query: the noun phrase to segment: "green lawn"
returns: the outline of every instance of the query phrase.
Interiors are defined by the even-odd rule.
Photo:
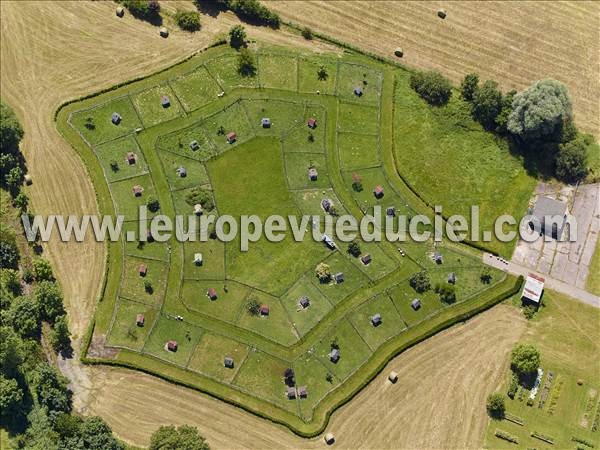
[[[148,172],[148,167],[143,153],[139,147],[135,138],[132,134],[100,145],[95,148],[95,152],[103,168],[107,180],[111,182],[142,175]],[[129,152],[133,154],[134,159],[131,163],[128,159]]]
[[[132,96],[132,101],[145,127],[149,127],[165,121],[173,119],[185,113],[173,91],[169,85],[162,85],[141,92]],[[161,100],[163,96],[169,99],[171,105],[165,106],[162,105]]]
[[[177,96],[185,110],[190,111],[197,109],[217,99],[219,94],[222,90],[218,83],[214,80],[205,67],[201,66],[192,72],[182,76],[170,82],[170,86]]]
[[[208,376],[230,383],[236,375],[248,354],[250,350],[246,345],[221,335],[217,335],[208,333],[204,333],[191,358],[188,367],[192,370],[197,371]],[[224,366],[224,357],[231,357],[234,361],[234,368],[228,368]]]
[[[89,109],[76,111],[71,115],[70,122],[74,129],[88,142],[93,145],[123,136],[130,133],[138,128],[142,127],[142,124],[131,101],[129,95],[121,96]],[[111,118],[115,112],[121,116],[121,121],[117,124],[112,123]]]
[[[278,141],[268,138],[257,138],[233,151],[228,152],[208,165],[217,205],[221,214],[230,214],[234,216],[255,214],[264,219],[270,215],[298,215],[298,211],[289,192],[283,176],[283,163]],[[295,242],[290,232],[282,242],[270,242],[264,237],[258,242],[250,244],[249,251],[241,252],[239,238],[227,245],[228,276],[232,279],[253,285],[273,294],[280,295],[308,268],[313,266],[327,254],[322,244],[309,241]],[[252,186],[252,195],[246,195],[249,186]],[[261,266],[260,272],[254,269]]]
[[[347,253],[347,244],[335,239],[339,248],[333,252],[312,238],[313,222],[307,221],[305,241],[295,243],[290,229],[282,242],[270,242],[264,237],[241,252],[239,237],[227,243],[213,237],[205,241],[139,242],[137,213],[140,205],[150,219],[158,214],[191,216],[197,203],[202,203],[204,219],[257,214],[263,221],[270,215],[314,215],[331,218],[321,207],[322,199],[331,199],[339,215],[369,213],[375,205],[395,207],[398,215],[427,209],[409,190],[397,173],[392,153],[424,150],[403,166],[395,154],[399,170],[409,181],[413,170],[417,189],[429,201],[438,190],[463,205],[462,189],[471,197],[501,190],[503,198],[493,204],[499,208],[510,203],[505,161],[501,158],[498,182],[481,157],[470,166],[458,161],[480,143],[490,141],[490,135],[472,126],[471,118],[456,113],[456,104],[434,110],[419,103],[406,88],[404,71],[356,54],[314,55],[251,43],[259,67],[255,77],[242,77],[237,70],[237,52],[223,45],[208,49],[161,73],[63,107],[56,116],[59,130],[79,152],[94,182],[100,211],[126,215],[125,232],[136,232],[133,240],[110,244],[106,284],[94,318],[94,334],[107,336],[107,344],[122,348],[113,361],[198,388],[309,435],[323,431],[329,413],[362,386],[393,353],[460,314],[468,314],[510,289],[514,280],[494,271],[492,287],[480,284],[481,263],[479,252],[459,246],[440,246],[444,264],[434,264],[432,244],[360,242],[361,254],[373,257],[368,265]],[[446,308],[433,291],[416,295],[406,279],[421,268],[428,270],[434,283],[445,283],[449,272],[456,272],[458,304]],[[285,368],[295,369],[297,385],[308,388],[308,399],[287,400],[283,376]],[[445,147],[444,161],[438,161],[440,180],[419,178],[438,141]],[[330,265],[332,274],[343,272],[344,282],[320,283],[313,272],[320,261]],[[459,163],[467,181],[458,188],[445,186],[444,172]],[[265,318],[248,314],[250,299],[271,309]],[[336,365],[329,361],[332,340],[338,343],[342,357]],[[495,164],[503,144],[495,142],[484,150],[492,152],[491,164]],[[160,199],[160,209],[152,214],[146,207],[150,198]],[[526,183],[517,175],[515,196],[522,198]],[[471,167],[478,171],[485,186],[471,183]],[[164,348],[168,340],[177,340],[178,350],[171,353]],[[385,189],[383,199],[375,199],[373,189],[380,184]],[[145,313],[146,326],[137,328],[134,316]],[[137,155],[135,166],[124,163],[129,150]],[[369,319],[380,312],[383,324],[374,328]],[[123,116],[119,126],[109,122],[113,111]],[[363,190],[352,188],[353,175],[361,177]],[[422,308],[413,312],[409,301],[420,297]],[[223,367],[224,356],[234,357],[234,369]],[[310,299],[310,307],[303,309],[297,304],[303,295]],[[172,106],[163,109],[160,96],[169,95]],[[317,168],[318,179],[308,180],[308,168]],[[211,301],[206,294],[209,288],[217,289],[217,298]],[[234,144],[225,141],[229,131],[238,134]],[[141,263],[149,268],[145,278],[138,274]],[[320,80],[316,74],[323,65],[328,75]],[[142,186],[142,196],[134,197],[132,187]],[[271,118],[271,128],[263,128],[261,118]],[[202,253],[203,265],[194,264],[195,254]],[[181,225],[184,230],[194,221],[187,216]],[[394,98],[394,74],[401,80]],[[360,98],[352,92],[357,85],[364,90]],[[183,167],[187,173],[183,178],[176,170]],[[407,256],[401,257],[397,247],[405,249]],[[507,166],[523,171],[514,161]],[[431,137],[426,130],[442,130]],[[316,128],[306,126],[314,117]]]
[[[261,87],[276,89],[281,89],[297,91],[297,58],[293,55],[289,56],[284,54],[271,54],[261,53],[258,57],[258,70]]]
[[[437,108],[429,106],[408,86],[408,74],[397,72],[397,86],[395,96],[394,138],[397,169],[412,187],[418,191],[420,196],[430,203],[443,206],[444,216],[448,217],[453,214],[461,214],[469,217],[471,205],[478,205],[480,209],[480,229],[493,231],[493,221],[502,214],[512,214],[518,221],[527,212],[528,202],[536,183],[535,178],[527,174],[522,161],[510,153],[506,142],[485,131],[470,118],[468,107],[455,92],[448,105]],[[485,245],[509,258],[515,243],[501,243],[496,241]]]
[[[337,61],[331,58],[298,57],[298,62],[299,92],[314,93],[318,91],[323,94],[329,94],[331,95],[335,93],[335,89],[337,74]],[[318,74],[322,67],[325,69],[325,76],[320,78]]]
[[[149,333],[153,326],[158,314],[158,310],[145,304],[131,301],[122,298],[118,300],[114,321],[109,335],[107,341],[108,345],[125,347],[136,350],[141,350]],[[136,322],[138,314],[143,314],[145,321],[144,326],[140,327]]]
[[[151,331],[150,336],[143,349],[143,352],[180,366],[186,366],[202,334],[201,329],[188,323],[171,318],[161,314]],[[176,341],[178,347],[176,352],[167,350],[166,346],[168,341]]]
[[[495,448],[507,448],[512,445],[494,436],[494,429],[501,429],[517,437],[521,447],[546,446],[543,442],[530,436],[532,430],[555,439],[554,448],[575,448],[577,444],[570,439],[574,436],[586,440],[597,447],[600,445],[600,434],[591,430],[595,412],[600,408],[598,393],[600,389],[600,378],[598,370],[598,362],[600,358],[600,329],[597,325],[600,321],[600,310],[581,303],[561,294],[546,289],[543,298],[544,306],[530,322],[522,341],[531,343],[537,347],[541,354],[541,366],[545,373],[541,384],[543,387],[549,373],[555,375],[546,401],[540,409],[541,388],[532,406],[528,406],[529,391],[522,388],[514,399],[504,396],[508,413],[524,419],[524,427],[505,420],[499,421],[491,421],[486,433],[486,444]],[[510,375],[507,372],[505,381],[500,388],[500,392],[506,392]]]

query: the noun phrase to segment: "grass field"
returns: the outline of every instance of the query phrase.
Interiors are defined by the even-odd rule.
[[[29,2],[17,8],[15,2],[5,2],[2,9],[2,31],[20,39],[2,39],[3,62],[2,69],[3,93],[15,107],[26,128],[24,147],[35,182],[30,191],[37,212],[54,213],[56,207],[75,213],[95,210],[94,193],[86,176],[72,177],[73,173],[86,172],[80,160],[58,135],[51,120],[51,113],[61,101],[160,68],[209,43],[213,36],[237,21],[231,14],[221,14],[217,20],[204,17],[203,32],[194,36],[173,32],[168,40],[161,40],[151,26],[127,16],[123,21],[114,20],[114,10],[110,4],[101,2],[66,5]],[[215,448],[259,446],[263,448],[302,447],[320,445],[315,441],[300,440],[284,430],[221,402],[137,372],[97,366],[79,368],[74,364],[69,375],[74,383],[76,408],[89,405],[88,410],[105,416],[115,431],[129,441],[147,445],[150,433],[160,424],[185,422],[197,424]],[[372,386],[379,395],[368,389],[335,416],[331,425],[340,445],[361,443],[385,448],[391,442],[415,446],[423,445],[438,446],[443,442],[458,447],[476,447],[481,445],[471,417],[435,427],[428,410],[415,408],[416,402],[406,402],[403,391],[392,397],[382,374],[380,383],[376,380]],[[103,247],[90,241],[82,244],[48,244],[49,253],[70,305],[69,310],[76,346],[89,320],[103,273],[104,256]],[[423,377],[432,373],[432,362],[436,361],[436,371],[443,367],[441,358],[449,355],[435,338],[418,349],[434,348],[440,355],[424,359],[409,351],[398,359],[408,378],[419,380],[419,388],[430,393],[440,408],[450,404],[453,412],[457,407],[456,399],[480,404],[484,400],[460,395],[445,396],[426,386],[440,387],[439,379]],[[467,375],[485,373],[479,367],[489,368],[488,356],[494,362],[498,348],[498,336],[508,340],[516,333],[518,317],[500,322],[490,312],[486,323],[465,341],[480,343],[477,363]],[[252,35],[274,42],[323,48],[321,44],[288,35],[250,27]],[[459,373],[452,371],[463,364],[449,363],[444,372],[450,380]],[[26,64],[30,69],[25,75],[5,76],[10,70],[15,72]],[[167,249],[165,245],[154,243],[140,250],[144,255],[149,250]],[[326,89],[320,81],[307,81],[308,89]],[[306,147],[306,131],[298,130],[299,144]],[[104,39],[107,33],[128,37],[123,40]],[[331,70],[326,85],[335,86],[335,72]],[[143,422],[135,422],[140,410],[148,411]],[[398,427],[398,416],[415,418]],[[456,338],[470,332],[464,327],[457,327]],[[519,16],[526,20],[538,20],[538,13]],[[138,251],[134,244],[127,244],[127,253]],[[162,5],[167,11],[176,7],[174,2]],[[76,38],[81,45],[73,49],[70,41]],[[456,362],[464,360],[470,354],[457,356]],[[234,423],[239,433],[229,433]],[[448,349],[458,341],[449,339]],[[385,416],[393,408],[394,418]],[[36,55],[33,59],[24,59],[25,55]],[[68,177],[72,181],[67,185],[62,181]],[[325,143],[316,145],[324,152]],[[492,8],[505,7],[495,2]],[[427,403],[428,399],[421,398],[419,403]],[[65,71],[74,75],[64,78]],[[572,10],[562,7],[560,13]],[[574,42],[567,38],[560,43]],[[438,50],[433,61],[439,60]],[[31,92],[24,98],[21,92]],[[588,100],[594,95],[583,95]]]
[[[544,295],[544,306],[530,324],[522,340],[533,344],[541,351],[541,366],[544,371],[540,389],[531,407],[527,403],[530,391],[521,387],[513,399],[506,398],[507,412],[522,419],[525,424],[521,426],[509,421],[491,421],[486,434],[486,447],[501,448],[510,448],[515,445],[493,436],[496,429],[505,431],[518,438],[520,446],[545,446],[545,443],[530,435],[534,431],[553,439],[555,448],[569,448],[575,445],[571,437],[582,439],[596,446],[600,445],[600,436],[591,429],[595,419],[598,427],[598,392],[600,388],[600,375],[598,371],[598,361],[600,357],[600,332],[597,325],[600,321],[600,312],[596,309],[573,300],[566,296],[547,290]],[[543,387],[548,383],[549,389],[545,402],[541,402]],[[508,372],[503,383],[500,387],[500,392],[505,392],[508,385]],[[554,374],[551,382],[548,381],[550,373]]]
[[[119,362],[146,366],[160,374],[170,364],[195,382],[216,381],[215,394],[261,405],[260,413],[295,418],[294,429],[323,426],[320,418],[327,400],[358,380],[381,348],[408,333],[412,326],[425,327],[429,321],[452,316],[454,308],[442,305],[434,293],[427,294],[420,320],[411,319],[410,303],[414,294],[405,279],[416,270],[429,269],[433,281],[445,283],[448,269],[458,273],[457,314],[489,288],[479,282],[480,261],[444,250],[447,270],[432,265],[429,245],[410,245],[410,258],[401,259],[389,243],[361,242],[361,254],[373,257],[368,266],[345,252],[345,247],[333,252],[310,238],[294,243],[291,234],[274,243],[263,237],[243,251],[239,235],[229,241],[168,242],[166,261],[162,244],[129,242],[122,263],[113,258],[104,299],[118,295],[122,300],[103,303],[96,316],[96,333],[107,333],[109,343],[125,348],[116,357]],[[259,52],[259,92],[248,88],[256,84],[245,79],[236,81],[235,65],[215,65],[228,59],[231,51],[218,47],[162,74],[71,105],[61,112],[61,117],[70,117],[65,133],[74,145],[103,141],[97,153],[107,173],[105,160],[134,144],[143,155],[145,172],[108,183],[115,209],[137,225],[137,207],[142,207],[150,219],[154,214],[192,214],[194,204],[202,204],[208,217],[256,215],[263,220],[272,215],[297,216],[304,212],[326,216],[320,201],[326,197],[334,202],[338,214],[365,211],[376,204],[411,210],[400,193],[401,182],[383,162],[380,132],[391,138],[391,129],[380,130],[381,104],[394,102],[393,91],[384,95],[384,67],[364,57],[338,63],[335,97],[306,98],[300,91],[297,76],[299,64],[311,58],[283,48],[266,47]],[[110,142],[104,139],[104,129],[90,129],[71,119],[104,103],[114,105],[124,94],[130,97],[144,127]],[[195,109],[182,110],[169,86],[193,75],[195,69],[204,78],[208,70],[227,91],[227,97],[214,99]],[[285,366],[292,367],[299,358],[297,377],[312,381],[316,390],[308,398],[287,400],[281,378]],[[228,349],[253,349],[236,366],[235,375],[215,368],[214,361],[222,361]],[[151,328],[135,329],[135,305],[150,307]],[[332,273],[344,278],[321,282],[314,275],[314,267],[321,261],[329,265]],[[206,347],[201,337],[208,333],[228,336],[225,346]],[[355,171],[361,175],[366,189],[356,193],[348,178]],[[253,302],[269,308],[268,315],[250,315],[247,305]],[[333,344],[339,347],[343,357],[335,364],[328,359]],[[377,200],[371,192],[376,185],[385,186],[384,200]],[[297,306],[301,296],[308,296],[312,304],[303,311]],[[174,96],[170,107],[162,108],[160,101],[162,95]],[[316,181],[309,180],[307,172],[313,166],[320,172]],[[384,322],[375,328],[369,319],[378,312]],[[179,343],[176,352],[164,348],[170,339]],[[359,83],[365,92],[359,98],[351,89]],[[261,118],[272,118],[271,128],[262,128]],[[236,142],[226,142],[225,133],[236,132]],[[317,128],[306,127],[307,118],[316,118]],[[153,198],[161,205],[157,211],[147,207]],[[194,254],[203,254],[201,265],[193,263]],[[111,274],[122,265],[121,281]],[[86,130],[86,141],[77,140],[82,127]],[[148,267],[146,276],[138,274],[141,263]],[[211,361],[212,370],[203,371],[202,362]],[[216,299],[208,299],[207,291],[217,289]],[[142,195],[134,195],[133,186],[142,186]],[[194,94],[193,85],[188,84],[187,96]],[[200,355],[198,345],[209,353]]]
[[[587,281],[587,289],[591,292],[595,293],[596,295],[600,295],[600,241],[597,241],[596,249],[593,256]]]

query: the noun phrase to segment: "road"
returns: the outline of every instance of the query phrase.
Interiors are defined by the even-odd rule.
[[[596,308],[600,308],[600,297],[594,295],[584,290],[564,282],[533,271],[531,269],[509,261],[488,253],[484,253],[483,258],[483,262],[488,265],[514,275],[522,275],[526,277],[529,273],[534,273],[545,279],[545,287],[567,295],[577,300],[590,305]]]

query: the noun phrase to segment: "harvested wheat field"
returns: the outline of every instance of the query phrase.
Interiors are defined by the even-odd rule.
[[[375,2],[347,1],[265,2],[285,19],[311,28],[369,51],[393,58],[394,49],[401,46],[404,50],[403,63],[413,67],[439,70],[457,83],[467,73],[477,71],[483,80],[490,78],[496,80],[506,90],[521,89],[539,78],[554,78],[566,83],[573,98],[577,123],[584,130],[600,136],[600,112],[598,100],[600,94],[600,4],[596,2],[491,2],[463,1],[401,2],[379,1]],[[446,20],[439,19],[435,11],[443,7],[447,13]]]

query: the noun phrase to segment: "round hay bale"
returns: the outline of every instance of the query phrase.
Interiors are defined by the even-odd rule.
[[[24,181],[26,185],[31,185],[33,182],[31,175],[27,174],[24,177]]]
[[[335,442],[335,438],[333,434],[331,433],[327,433],[324,437],[324,439],[327,445],[331,445]]]
[[[161,27],[159,31],[160,36],[164,38],[167,38],[169,36],[169,32],[167,28],[165,27]]]
[[[401,47],[397,47],[394,52],[395,56],[400,57],[400,58],[403,57],[403,49]]]
[[[443,9],[439,9],[437,12],[438,17],[442,19],[445,19],[447,14],[445,10]]]
[[[124,8],[122,6],[118,6],[115,12],[117,17],[123,17],[124,15]]]

